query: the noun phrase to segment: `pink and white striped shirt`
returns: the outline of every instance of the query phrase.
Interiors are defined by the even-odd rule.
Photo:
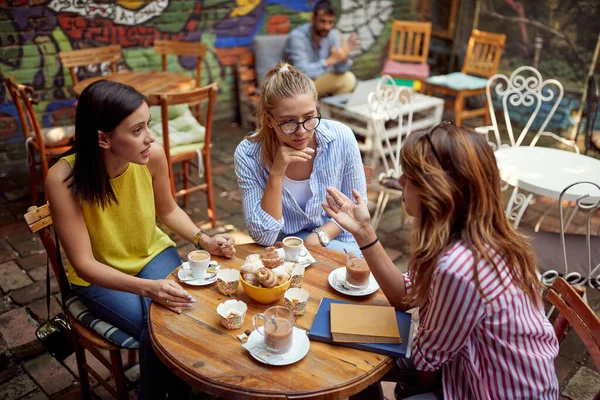
[[[475,284],[472,253],[460,242],[451,247],[440,259],[432,279],[427,304],[419,309],[420,325],[412,350],[412,358],[417,370],[434,371],[442,368],[444,400],[457,399],[532,399],[541,400],[558,398],[559,390],[553,362],[558,353],[558,343],[553,328],[544,315],[542,306],[532,304],[526,294],[512,284],[510,272],[503,261],[498,262],[500,278],[488,261],[482,260],[477,265],[481,288],[487,300],[483,299]],[[410,291],[410,283],[405,275],[406,289]],[[496,257],[495,263],[502,258]]]

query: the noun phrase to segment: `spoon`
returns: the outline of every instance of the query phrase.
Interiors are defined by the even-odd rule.
[[[350,255],[348,251],[344,247],[344,252],[345,252],[353,267],[356,267],[356,265]]]

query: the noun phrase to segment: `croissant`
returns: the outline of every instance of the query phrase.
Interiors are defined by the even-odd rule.
[[[252,273],[246,273],[242,275],[244,281],[253,286],[258,286],[259,284],[258,278],[256,274]]]
[[[263,254],[260,258],[264,266],[271,269],[276,267],[282,264],[283,263],[283,259],[281,258],[276,250],[272,250]]]
[[[277,280],[275,275],[272,270],[265,268],[261,268],[257,271],[256,275],[261,286],[262,286],[266,288],[271,288],[277,286]]]
[[[279,270],[275,269],[272,270],[276,278],[276,286],[282,285],[288,281],[290,277],[290,275],[283,272]]]

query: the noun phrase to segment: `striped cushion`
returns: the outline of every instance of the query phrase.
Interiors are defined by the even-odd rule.
[[[139,348],[139,342],[128,334],[120,329],[106,322],[99,319],[75,296],[73,296],[66,301],[66,305],[69,312],[79,321],[90,328],[110,342],[120,347],[130,349],[135,349]]]

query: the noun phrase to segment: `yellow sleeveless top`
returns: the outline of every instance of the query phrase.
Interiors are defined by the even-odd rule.
[[[103,209],[99,206],[84,203],[80,204],[90,239],[94,257],[97,261],[133,276],[138,274],[153,258],[168,247],[174,247],[175,243],[163,232],[156,226],[156,219],[154,197],[151,174],[145,165],[130,163],[126,171],[118,177],[110,180],[118,203],[112,203]],[[67,272],[69,280],[72,284],[83,286],[91,285],[78,277],[71,263],[67,260]],[[62,158],[73,168],[75,161],[75,153]]]

